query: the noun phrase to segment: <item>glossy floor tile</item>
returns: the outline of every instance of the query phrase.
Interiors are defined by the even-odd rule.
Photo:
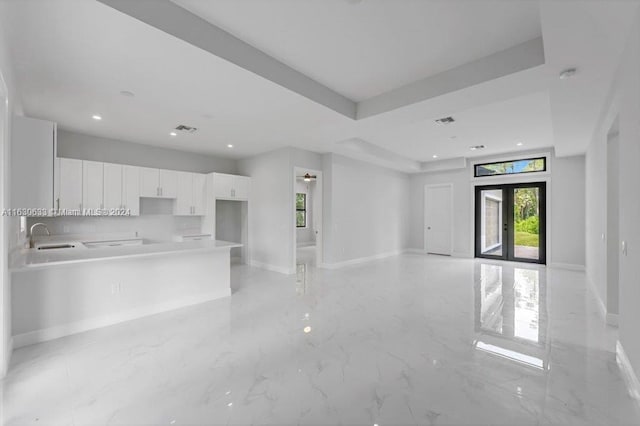
[[[25,348],[15,351],[10,372],[2,384],[3,424],[71,425],[138,424],[176,425],[315,424],[321,425],[538,424],[640,424],[640,409],[629,397],[614,357],[615,329],[607,328],[598,316],[595,302],[587,290],[583,273],[516,264],[415,255],[405,255],[333,271],[316,269],[309,258],[301,255],[296,275],[286,276],[237,264],[232,271],[233,297]]]

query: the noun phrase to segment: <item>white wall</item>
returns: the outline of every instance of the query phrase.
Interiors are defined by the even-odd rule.
[[[10,204],[10,137],[11,133],[10,124],[12,115],[21,111],[21,107],[16,91],[16,86],[14,82],[12,65],[2,29],[2,20],[0,20],[0,101],[2,105],[0,109],[0,159],[0,209],[8,208]],[[4,216],[0,223],[0,279],[1,283],[0,298],[0,378],[5,376],[11,354],[11,306],[10,302],[11,296],[10,292],[11,286],[7,263],[9,250],[17,236],[18,223],[16,218],[11,218]],[[7,16],[4,9],[7,5],[0,1],[0,17]]]
[[[76,133],[58,129],[58,156],[62,157],[129,165],[204,173],[215,172],[237,174],[237,160],[164,148]]]
[[[407,248],[409,241],[409,178],[406,174],[334,154],[327,154],[324,161],[325,209],[324,245],[325,249],[324,263],[329,265],[358,260],[395,253]]]
[[[241,175],[251,176],[251,198],[249,202],[249,263],[258,266],[285,273],[294,273],[291,260],[294,254],[293,239],[293,197],[292,188],[293,170],[291,164],[291,154],[289,149],[280,149],[238,161],[238,170]]]
[[[604,306],[611,306],[607,301],[607,212],[606,208],[607,146],[608,134],[613,126],[618,128],[619,171],[619,240],[615,242],[618,248],[619,284],[619,340],[636,375],[640,374],[640,335],[637,330],[640,319],[640,286],[638,282],[638,266],[640,262],[640,193],[638,186],[640,179],[640,104],[640,13],[639,11],[621,59],[619,69],[601,119],[587,152],[586,173],[587,207],[587,278]],[[628,247],[626,256],[621,250],[623,240]]]
[[[550,209],[547,219],[549,225],[548,229],[551,234],[552,247],[548,261],[549,265],[583,267],[585,263],[585,156],[572,156],[570,157],[554,157],[553,162],[551,184],[547,191],[548,205]]]
[[[565,266],[583,267],[585,263],[584,243],[584,156],[560,158],[551,156],[551,175],[542,176],[540,180],[549,180],[547,191],[548,208],[547,223],[548,232],[552,245],[548,254],[547,263]],[[410,184],[411,199],[410,212],[410,225],[411,231],[409,247],[418,250],[424,250],[424,186],[428,184],[452,183],[454,204],[453,227],[454,236],[453,255],[460,257],[474,257],[473,234],[474,202],[473,198],[472,165],[468,164],[466,168],[447,171],[411,175]],[[489,185],[500,182],[488,180],[481,184]],[[520,155],[509,155],[514,158]],[[533,176],[527,177],[536,180]]]
[[[619,231],[621,240],[628,244],[628,255],[621,254],[619,263],[620,271],[619,289],[620,303],[620,340],[636,374],[640,374],[640,334],[637,329],[640,322],[640,286],[638,282],[638,265],[640,265],[640,196],[638,185],[640,181],[640,171],[638,167],[640,163],[640,11],[635,20],[635,25],[624,56],[618,88],[620,92],[619,111],[620,197],[620,224]]]
[[[473,206],[471,202],[471,184],[469,178],[469,169],[466,168],[444,172],[415,174],[410,177],[410,234],[409,247],[413,249],[424,250],[424,187],[428,184],[438,184],[449,183],[453,184],[453,217],[452,223],[454,236],[452,252],[454,256],[465,257],[473,257],[473,248],[471,244],[471,236],[472,232],[471,223],[473,215]]]

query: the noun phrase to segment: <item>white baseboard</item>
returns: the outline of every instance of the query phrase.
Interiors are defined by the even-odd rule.
[[[371,256],[358,258],[340,262],[332,263],[324,263],[320,266],[327,269],[338,269],[343,267],[361,264],[390,257],[395,256],[402,254],[404,250],[399,250],[397,251],[389,252]]]
[[[407,248],[402,251],[403,253],[412,254],[426,254],[426,251],[423,249],[411,248]]]
[[[618,327],[619,323],[619,315],[617,314],[607,313],[606,316],[606,323],[609,325],[616,327]]]
[[[475,257],[472,253],[464,252],[457,252],[453,251],[451,256],[454,257],[458,258],[462,258],[471,259]]]
[[[629,394],[633,399],[640,400],[640,381],[639,381],[624,349],[620,341],[617,341],[616,346],[616,360],[622,372]]]
[[[590,280],[587,275],[587,285],[592,294],[596,301],[600,315],[601,315],[602,319],[606,321],[607,317],[607,313],[606,306],[604,302],[601,298],[597,290],[597,289],[591,280]]]
[[[567,270],[576,271],[581,271],[581,272],[585,271],[585,266],[583,265],[560,263],[555,262],[548,265],[551,268],[563,269]]]
[[[182,308],[229,296],[232,294],[230,289],[224,293],[199,295],[149,306],[138,307],[127,311],[120,312],[105,316],[87,319],[75,322],[29,332],[13,336],[13,345],[16,349],[22,347],[63,337],[136,319]]]
[[[299,248],[314,246],[316,245],[316,242],[314,241],[310,241],[306,242],[297,242],[296,245]]]
[[[267,270],[284,274],[289,275],[293,274],[296,272],[294,268],[277,266],[253,260],[251,260],[247,263],[251,266]]]
[[[9,337],[7,344],[6,353],[4,354],[5,358],[3,359],[4,363],[0,367],[0,380],[7,376],[6,375],[9,369],[10,362],[12,354],[14,348],[14,344],[13,337]]]

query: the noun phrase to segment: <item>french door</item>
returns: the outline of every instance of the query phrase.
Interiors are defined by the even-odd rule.
[[[531,183],[479,186],[475,187],[475,257],[546,264],[546,183],[542,182]]]

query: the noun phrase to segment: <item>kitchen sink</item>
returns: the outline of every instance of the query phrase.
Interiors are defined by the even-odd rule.
[[[136,246],[146,244],[145,240],[141,239],[129,239],[125,240],[119,240],[103,241],[99,241],[83,242],[83,245],[88,248],[102,248],[111,247],[132,246]]]
[[[50,244],[48,245],[41,245],[36,248],[39,250],[47,250],[64,249],[75,248],[76,246],[72,244]]]

